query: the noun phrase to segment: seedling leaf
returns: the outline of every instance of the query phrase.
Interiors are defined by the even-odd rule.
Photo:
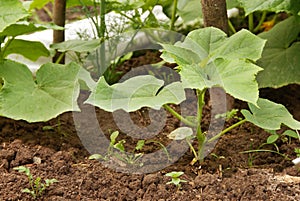
[[[169,139],[176,140],[182,140],[193,135],[193,130],[191,128],[187,127],[180,127],[171,132],[168,136]]]
[[[270,144],[271,144],[275,143],[280,136],[276,134],[274,135],[270,135],[267,139],[267,143]]]
[[[249,106],[250,111],[246,110],[245,109],[241,111],[244,116],[246,120],[264,129],[271,130],[277,130],[281,128],[281,124],[284,124],[289,127],[293,129],[298,130],[300,129],[300,122],[295,120],[291,114],[289,112],[284,106],[265,99],[260,98],[257,103],[258,107],[250,103],[248,104]]]
[[[117,110],[122,109],[128,112],[135,111],[143,107],[150,107],[154,109],[160,109],[161,106],[165,104],[170,103],[178,104],[185,100],[185,93],[182,86],[181,82],[174,82],[164,87],[163,86],[164,82],[158,79],[153,76],[147,75],[133,77],[127,80],[122,83],[118,83],[111,86],[109,86],[103,77],[100,78],[97,85],[88,99],[85,103],[89,103],[93,105],[97,106],[107,111],[112,112]]]

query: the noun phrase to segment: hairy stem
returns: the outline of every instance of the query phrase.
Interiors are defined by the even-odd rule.
[[[244,119],[236,123],[225,129],[218,134],[208,140],[208,142],[211,142],[219,138],[226,133],[231,130],[246,122],[248,120]]]
[[[248,25],[249,31],[253,32],[254,26],[254,22],[253,13],[250,13],[248,17]]]
[[[185,124],[192,127],[196,127],[196,125],[192,122],[186,119],[182,116],[179,114],[169,106],[165,104],[165,105],[162,106],[174,116]]]
[[[204,98],[206,91],[206,89],[202,89],[204,90],[199,90],[195,91],[197,92],[198,103],[197,108],[197,126],[196,135],[198,142],[198,159],[200,162],[203,158],[203,153],[204,145],[206,140],[206,136],[205,135],[202,131],[201,127],[202,115],[203,111],[203,107],[205,104]]]

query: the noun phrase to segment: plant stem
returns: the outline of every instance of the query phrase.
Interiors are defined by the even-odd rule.
[[[105,0],[101,0],[100,11],[100,31],[99,35],[102,45],[100,47],[100,67],[98,64],[98,73],[99,77],[102,73],[105,73],[101,70],[105,68],[106,59],[105,56],[105,45],[103,44],[105,40],[105,33],[106,29],[105,16],[106,2]]]
[[[236,30],[230,20],[229,18],[228,20],[228,25],[230,30],[234,33],[236,33]]]
[[[249,31],[253,32],[254,26],[254,24],[253,13],[250,13],[248,17],[248,25]]]
[[[192,151],[193,154],[196,159],[198,158],[197,153],[192,145],[189,140],[190,139],[186,139],[186,141]]]
[[[166,104],[162,106],[174,116],[185,124],[192,127],[196,127],[196,125],[190,121],[186,119],[182,116],[179,114],[169,106]]]
[[[197,89],[197,96],[198,100],[197,111],[197,128],[196,135],[198,142],[198,159],[200,162],[203,158],[203,150],[206,139],[206,137],[204,133],[202,132],[201,125],[202,117],[203,107],[205,104],[204,98],[206,91],[206,89],[200,90]]]
[[[244,119],[236,123],[225,129],[218,134],[208,140],[208,142],[211,142],[219,138],[226,133],[236,127],[237,127],[242,124],[246,122],[248,120]]]
[[[172,13],[171,19],[170,30],[174,30],[175,20],[176,22],[176,16],[177,8],[178,0],[174,0],[173,8]]]
[[[263,11],[262,15],[258,24],[254,29],[253,32],[258,32],[266,17],[267,13],[267,11]]]

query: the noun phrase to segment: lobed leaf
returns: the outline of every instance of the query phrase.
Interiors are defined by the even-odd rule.
[[[21,19],[26,17],[30,15],[29,14],[23,7],[22,3],[18,0],[5,0],[0,1],[0,32],[1,32],[7,27],[10,25],[15,23]]]
[[[225,33],[217,28],[210,27],[208,28],[200,29],[190,32],[189,34],[183,42],[179,42],[172,46],[173,45],[162,44],[164,49],[163,51],[162,58],[169,62],[175,61],[179,66],[181,78],[184,88],[190,88],[203,90],[205,88],[210,88],[214,86],[222,87],[226,92],[239,99],[256,104],[258,97],[258,85],[255,79],[256,74],[263,69],[248,61],[250,60],[255,61],[261,56],[265,41],[246,30],[242,30],[235,34],[229,38],[227,38]]]
[[[6,60],[0,63],[0,76],[3,80],[4,84],[0,92],[0,115],[17,120],[24,120],[31,122],[47,121],[66,111],[79,111],[77,104],[77,98],[79,94],[78,73],[81,67],[74,63],[71,63],[65,66],[57,64],[50,63],[42,65],[36,74],[36,79],[33,79],[31,72],[25,65],[10,60]]]
[[[241,2],[242,6],[245,10],[245,15],[248,15],[256,11],[267,11],[280,12],[284,11],[296,14],[300,11],[300,5],[298,0],[238,0]]]
[[[264,129],[271,130],[276,130],[280,129],[282,124],[283,124],[294,130],[299,130],[300,128],[300,122],[295,120],[291,114],[289,112],[284,106],[265,99],[260,98],[257,103],[258,107],[250,103],[249,106],[250,111],[246,110],[241,110],[242,113],[246,119],[248,121]]]
[[[158,79],[153,76],[147,75],[130,78],[122,83],[118,83],[111,86],[109,86],[103,77],[100,78],[95,88],[88,99],[85,103],[89,103],[107,111],[112,112],[117,110],[122,109],[128,112],[135,111],[143,107],[150,107],[154,109],[160,109],[161,106],[165,104],[170,103],[178,104],[185,100],[185,93],[182,86],[180,82],[175,82],[163,87],[164,83],[163,81]]]
[[[267,42],[263,52],[262,57],[257,63],[265,70],[258,74],[257,78],[260,88],[270,87],[277,88],[290,84],[295,83],[300,84],[300,42],[296,40],[300,32],[300,17],[293,16],[279,23],[273,27],[270,31],[259,34],[260,38],[267,39]]]

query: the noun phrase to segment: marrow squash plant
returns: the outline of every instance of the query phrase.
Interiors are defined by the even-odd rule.
[[[144,75],[133,77],[123,82],[112,85],[108,85],[103,77],[100,78],[91,95],[86,102],[110,112],[122,109],[128,112],[135,111],[143,107],[149,107],[155,109],[159,109],[163,107],[184,123],[187,127],[180,127],[171,133],[170,137],[176,140],[181,140],[188,138],[195,137],[198,142],[198,151],[193,150],[195,160],[201,161],[203,158],[206,144],[213,142],[227,132],[245,122],[250,122],[264,129],[273,130],[278,130],[283,124],[295,130],[300,130],[300,122],[296,121],[284,106],[259,97],[258,84],[256,80],[257,73],[264,70],[255,64],[255,63],[261,56],[266,40],[262,39],[246,30],[242,30],[229,37],[222,31],[216,28],[210,27],[191,31],[183,42],[178,42],[173,45],[167,44],[162,44],[162,57],[166,62],[178,64],[180,80],[164,86],[164,81],[158,79],[151,75]],[[205,103],[204,98],[205,92],[213,87],[221,87],[229,94],[238,99],[248,102],[249,110],[244,109],[241,112],[245,118],[235,124],[225,129],[214,136],[209,138],[201,128],[202,112]],[[195,89],[198,100],[196,122],[187,117],[183,117],[170,107],[169,104],[179,104],[186,99],[184,89]]]

